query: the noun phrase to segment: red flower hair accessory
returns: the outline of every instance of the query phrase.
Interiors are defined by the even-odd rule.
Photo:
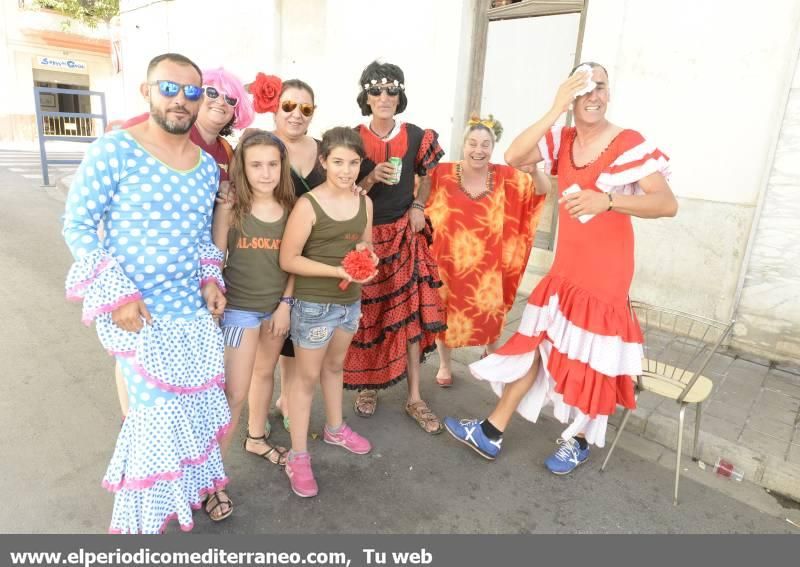
[[[342,261],[342,265],[346,272],[355,280],[360,280],[368,278],[375,270],[375,264],[373,260],[372,253],[366,248],[361,250],[353,250],[347,253]],[[339,288],[344,291],[348,287],[350,282],[347,280],[341,280],[339,284]]]
[[[278,108],[280,94],[283,82],[279,77],[273,75],[269,75],[259,72],[256,76],[255,80],[246,87],[253,97],[253,102],[254,110],[258,113],[276,112]]]

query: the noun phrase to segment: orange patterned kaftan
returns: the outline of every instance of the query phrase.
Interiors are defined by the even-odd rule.
[[[432,252],[438,264],[443,285],[439,290],[446,307],[448,330],[443,334],[447,347],[481,346],[494,342],[499,338],[507,313],[512,307],[520,281],[527,265],[545,195],[535,195],[531,176],[508,166],[489,164],[491,188],[475,199],[463,189],[460,180],[460,163],[441,163],[431,173],[431,191],[426,210],[434,228]]]

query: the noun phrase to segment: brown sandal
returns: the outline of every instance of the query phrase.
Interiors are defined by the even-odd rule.
[[[256,437],[252,436],[248,433],[246,438],[243,443],[243,449],[248,453],[264,459],[273,464],[280,466],[285,466],[288,453],[287,449],[283,447],[275,445],[270,445],[267,441],[267,435]],[[262,453],[257,453],[247,450],[247,441],[249,440],[258,441],[264,444],[269,449]]]
[[[217,522],[223,521],[231,515],[233,511],[233,504],[229,497],[226,495],[222,489],[209,495],[205,502],[204,508],[207,514],[212,521]],[[214,514],[221,507],[225,507],[216,517]],[[223,500],[219,495],[221,492],[227,498]]]
[[[361,390],[356,397],[354,403],[354,410],[357,415],[361,417],[371,417],[375,412],[377,408],[378,394],[377,390]]]
[[[434,435],[441,433],[443,430],[443,425],[439,419],[430,409],[424,400],[405,404],[405,410],[408,415],[417,422],[420,427],[427,433]],[[435,429],[429,429],[430,425],[435,425]]]

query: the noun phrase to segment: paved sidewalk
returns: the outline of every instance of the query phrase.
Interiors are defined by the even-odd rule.
[[[714,355],[704,374],[714,382],[714,389],[709,399],[704,403],[698,456],[701,461],[712,464],[722,456],[743,471],[746,480],[800,502],[800,366],[780,365],[733,352],[722,352]],[[655,442],[651,448],[638,443],[629,449],[635,452],[645,451],[657,461],[670,451],[674,452],[677,444],[678,404],[644,391],[638,399],[638,408],[629,419],[624,432]],[[509,315],[503,337],[507,338],[516,330],[530,290],[540,277],[529,268],[514,307]],[[694,408],[690,406],[686,411],[684,438],[684,455],[691,456],[695,419]],[[465,365],[478,359],[481,348],[455,350],[454,358]],[[608,447],[613,439],[622,414],[621,409],[609,421]],[[695,466],[688,457],[683,467]],[[610,460],[609,467],[613,467],[616,456]],[[544,412],[552,418],[552,412]]]

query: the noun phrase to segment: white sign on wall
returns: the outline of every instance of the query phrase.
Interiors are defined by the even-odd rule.
[[[86,63],[79,60],[64,58],[57,58],[45,56],[37,56],[35,59],[35,65],[41,68],[73,72],[88,72],[88,67]]]

